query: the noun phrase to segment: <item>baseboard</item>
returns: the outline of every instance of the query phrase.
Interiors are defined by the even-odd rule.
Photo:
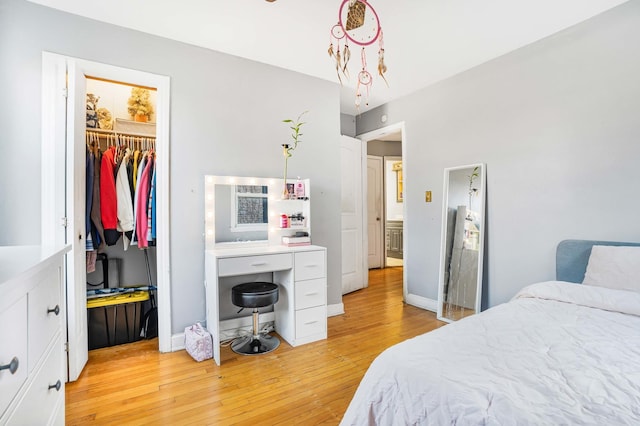
[[[171,351],[173,352],[186,349],[185,348],[185,339],[184,332],[182,332],[177,334],[173,334],[171,338]]]
[[[327,317],[330,317],[344,314],[345,313],[344,309],[344,305],[343,303],[329,305],[327,305]]]
[[[410,305],[423,309],[428,310],[433,312],[437,312],[437,308],[438,304],[437,300],[427,298],[413,294],[408,294],[405,302]]]

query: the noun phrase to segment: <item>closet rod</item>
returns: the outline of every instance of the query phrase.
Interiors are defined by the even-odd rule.
[[[128,136],[144,138],[149,138],[156,139],[155,135],[146,134],[142,133],[124,132],[117,132],[112,130],[108,130],[95,128],[87,128],[86,131],[89,132],[93,132],[98,134],[98,136],[106,135],[123,136]]]

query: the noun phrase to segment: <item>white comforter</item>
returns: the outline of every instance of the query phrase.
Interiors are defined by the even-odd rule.
[[[342,420],[342,425],[576,425],[640,425],[640,293],[558,282],[545,282],[526,287],[509,302],[393,346],[376,358],[362,380]]]

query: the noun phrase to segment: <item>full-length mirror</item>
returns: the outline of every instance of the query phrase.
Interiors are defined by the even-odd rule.
[[[451,322],[479,312],[481,307],[482,276],[485,212],[485,191],[486,181],[484,164],[474,164],[465,166],[448,168],[444,171],[443,217],[439,281],[438,310],[437,315],[440,320]]]

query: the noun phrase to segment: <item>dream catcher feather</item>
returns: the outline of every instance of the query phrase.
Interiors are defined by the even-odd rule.
[[[338,23],[331,28],[330,35],[330,45],[328,49],[328,55],[334,59],[338,80],[342,85],[342,77],[349,79],[348,65],[351,57],[350,42],[361,47],[360,56],[361,68],[357,76],[356,96],[355,104],[358,111],[362,103],[368,106],[368,99],[373,79],[372,75],[368,70],[366,52],[365,48],[377,42],[378,46],[378,73],[388,86],[385,74],[388,68],[384,62],[384,54],[383,33],[377,13],[371,5],[365,0],[343,0],[339,9]]]

